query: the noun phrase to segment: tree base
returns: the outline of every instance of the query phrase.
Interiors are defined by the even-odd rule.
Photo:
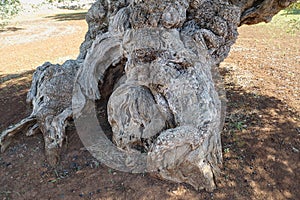
[[[225,115],[224,97],[216,67],[227,57],[231,46],[237,38],[237,27],[243,24],[253,24],[263,21],[268,22],[272,16],[295,0],[278,1],[274,0],[259,1],[249,0],[236,1],[208,0],[184,0],[180,1],[158,0],[139,1],[135,0],[113,1],[98,0],[91,8],[87,15],[89,30],[83,43],[77,60],[66,61],[62,66],[47,63],[37,68],[26,100],[34,106],[30,116],[0,134],[0,151],[5,150],[17,132],[25,130],[27,137],[41,131],[44,137],[46,155],[50,164],[55,165],[58,161],[61,146],[65,137],[65,129],[70,119],[74,118],[78,133],[87,149],[104,163],[116,169],[132,172],[148,172],[158,174],[161,178],[190,184],[196,189],[204,189],[211,191],[216,187],[215,180],[219,173],[219,167],[222,163],[222,156],[220,135]],[[102,130],[94,124],[99,124],[96,114],[95,101],[100,99],[107,102],[108,121],[112,129],[112,140],[108,139]]]

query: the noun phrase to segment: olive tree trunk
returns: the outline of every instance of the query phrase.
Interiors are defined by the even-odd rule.
[[[270,21],[273,15],[295,0],[160,0],[97,0],[89,10],[86,17],[89,28],[77,59],[67,61],[61,66],[47,63],[37,68],[26,100],[33,105],[32,114],[17,124],[10,127],[0,134],[0,144],[2,152],[8,146],[14,134],[22,130],[27,130],[27,135],[32,135],[40,131],[44,134],[46,155],[51,164],[58,163],[59,149],[63,143],[67,123],[73,118],[80,138],[87,149],[105,164],[116,169],[129,172],[147,172],[154,173],[161,178],[177,182],[185,182],[197,189],[213,190],[216,186],[215,181],[222,163],[222,155],[220,134],[225,116],[225,98],[221,79],[218,75],[218,66],[227,56],[238,35],[237,27],[243,24],[251,24]],[[100,124],[107,120],[112,130],[104,131]],[[105,119],[99,119],[100,109],[104,109]]]

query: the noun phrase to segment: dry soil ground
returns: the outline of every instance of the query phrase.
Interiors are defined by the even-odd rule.
[[[269,25],[244,26],[239,29],[240,35],[238,41],[233,47],[230,56],[221,66],[221,73],[224,77],[228,100],[226,121],[222,136],[224,156],[224,163],[221,176],[218,180],[218,189],[211,193],[203,191],[199,192],[187,185],[158,180],[146,174],[131,174],[119,172],[108,168],[93,158],[84,148],[74,129],[70,128],[59,167],[51,168],[45,160],[43,146],[43,139],[41,135],[25,138],[22,133],[18,135],[7,151],[0,155],[0,199],[186,199],[300,199],[300,59],[300,33],[299,28],[290,26],[291,18],[299,18],[299,16],[279,16]],[[69,58],[76,58],[79,46],[83,40],[87,27],[84,18],[84,11],[60,11],[61,13],[50,13],[39,15],[29,15],[18,19],[0,32],[0,131],[12,124],[17,122],[30,113],[30,109],[25,103],[26,93],[30,87],[31,75],[35,67],[46,61],[56,62],[60,63]]]

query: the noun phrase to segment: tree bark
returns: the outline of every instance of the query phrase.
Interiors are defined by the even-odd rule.
[[[219,173],[219,168],[222,163],[221,132],[225,115],[225,100],[221,79],[217,72],[218,66],[227,56],[238,35],[237,28],[243,24],[252,24],[271,21],[272,16],[295,0],[183,0],[179,1],[163,0],[150,0],[146,1],[136,0],[98,0],[89,10],[86,18],[89,28],[76,61],[66,61],[62,66],[46,63],[35,72],[27,100],[33,104],[33,113],[28,117],[0,134],[0,143],[2,152],[7,146],[13,135],[23,129],[28,129],[27,135],[32,135],[40,130],[44,134],[46,154],[50,163],[55,164],[58,160],[60,147],[65,136],[65,128],[69,119],[74,118],[77,130],[84,144],[92,154],[110,167],[129,172],[148,172],[157,174],[161,178],[177,182],[185,182],[197,189],[205,189],[210,191],[216,188],[215,179]],[[99,127],[96,114],[99,108],[95,105],[100,101],[107,107],[107,119],[112,129],[111,140]]]

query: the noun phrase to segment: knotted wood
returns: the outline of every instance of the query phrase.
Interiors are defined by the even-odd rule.
[[[65,137],[65,128],[69,119],[74,118],[78,133],[87,149],[104,163],[116,169],[131,172],[148,172],[157,174],[161,178],[177,182],[185,182],[197,189],[205,189],[210,191],[216,188],[215,180],[218,176],[222,162],[222,152],[220,135],[225,117],[225,100],[222,82],[218,73],[218,66],[227,56],[238,35],[237,28],[243,24],[252,24],[270,21],[273,15],[291,4],[294,0],[174,0],[150,0],[146,1],[136,0],[97,0],[89,10],[86,19],[90,27],[81,46],[78,58],[74,61],[68,61],[61,66],[47,63],[37,69],[33,77],[32,85],[28,95],[28,100],[33,106],[33,112],[28,118],[2,132],[0,136],[1,151],[7,147],[14,134],[26,128],[28,136],[40,131],[44,134],[46,155],[51,163],[57,163],[60,148]],[[102,101],[106,105],[107,119],[113,131],[110,140],[99,126],[96,115],[97,111],[96,101]]]

